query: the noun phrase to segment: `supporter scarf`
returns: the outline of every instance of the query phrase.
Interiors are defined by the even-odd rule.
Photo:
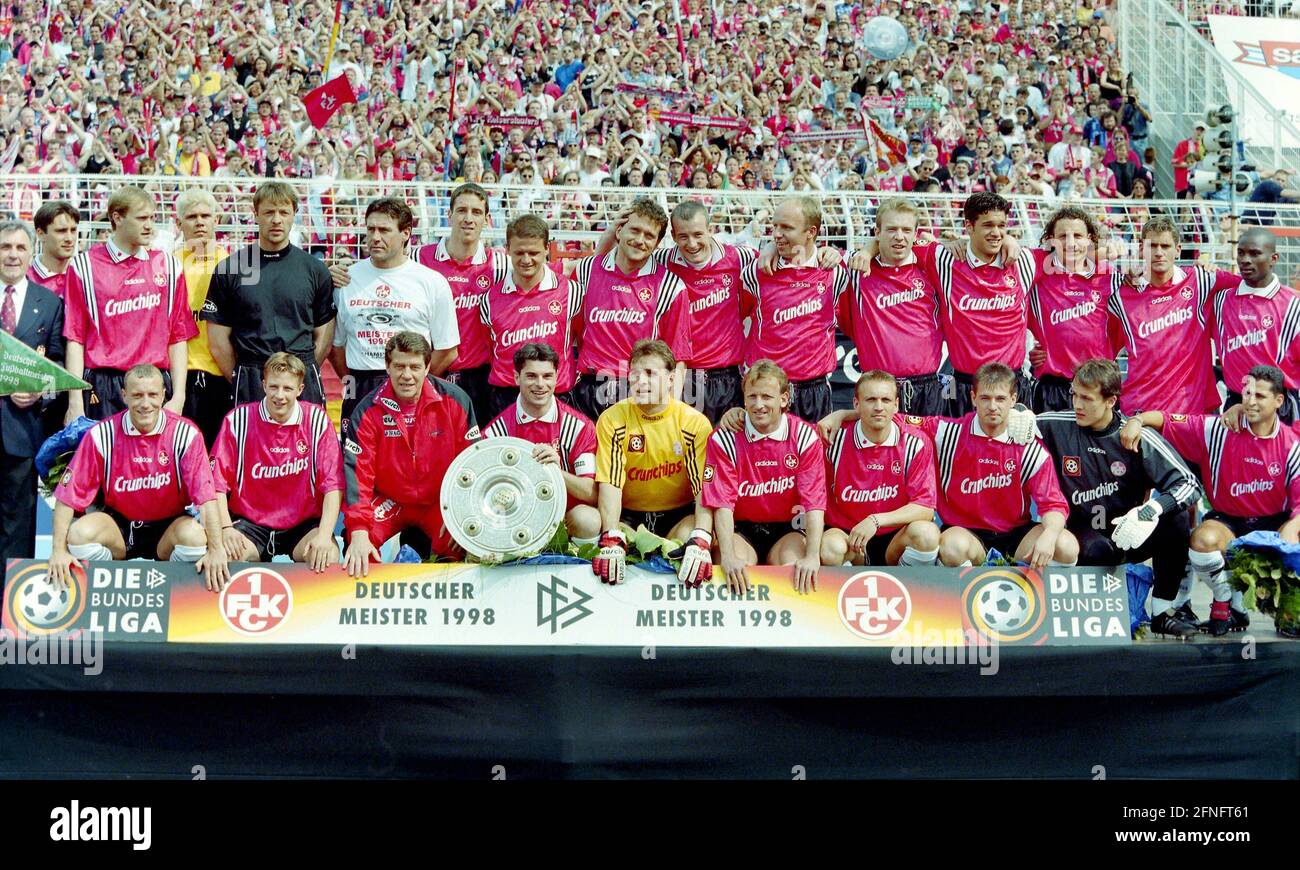
[[[692,94],[688,92],[678,91],[652,87],[636,85],[629,83],[619,83],[615,86],[617,91],[657,97],[672,102],[678,102],[692,99]]]
[[[652,113],[652,119],[669,124],[677,124],[687,127],[716,127],[725,129],[744,130],[750,129],[748,123],[742,119],[717,116],[705,116],[688,113],[661,110]]]

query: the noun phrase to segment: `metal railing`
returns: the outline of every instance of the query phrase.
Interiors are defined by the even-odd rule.
[[[1174,5],[1193,27],[1208,39],[1210,31],[1207,19],[1208,15],[1225,15],[1278,18],[1285,17],[1300,17],[1300,3],[1295,0],[1226,0],[1179,0]]]
[[[490,186],[489,225],[485,235],[494,242],[502,241],[509,218],[530,211],[549,221],[558,254],[588,249],[616,214],[639,196],[652,197],[667,211],[685,199],[699,199],[709,205],[714,229],[756,246],[768,235],[768,220],[781,200],[795,193],[772,191]],[[157,202],[155,247],[168,248],[180,238],[175,223],[175,199],[182,190],[198,187],[212,192],[218,203],[218,236],[231,247],[253,241],[256,231],[252,216],[252,194],[259,178],[195,178],[88,175],[42,176],[0,175],[0,212],[28,220],[42,201],[62,198],[73,202],[85,217],[81,225],[83,243],[105,236],[104,206],[111,191],[122,184],[140,184],[154,194]],[[300,197],[292,239],[295,244],[327,258],[364,256],[364,209],[377,196],[401,196],[416,212],[415,242],[434,242],[446,232],[451,183],[287,180]],[[1092,213],[1110,236],[1130,243],[1138,240],[1142,223],[1155,214],[1173,215],[1184,235],[1184,257],[1231,267],[1235,237],[1226,202],[1201,200],[1069,200]],[[863,246],[873,234],[876,205],[893,194],[857,191],[815,192],[823,212],[822,240],[851,250]],[[1243,223],[1269,226],[1279,235],[1280,273],[1295,282],[1300,273],[1300,206],[1237,203]],[[961,235],[963,230],[960,195],[911,195],[923,208],[922,230],[937,235]],[[1013,235],[1036,244],[1048,215],[1063,201],[1013,196],[1008,228]]]
[[[1245,160],[1261,168],[1287,168],[1300,172],[1300,142],[1300,131],[1275,109],[1272,103],[1226,62],[1211,43],[1196,30],[1186,17],[1165,0],[1125,0],[1118,4],[1117,28],[1121,57],[1138,90],[1141,102],[1152,115],[1151,137],[1157,143],[1157,179],[1159,190],[1173,192],[1171,157],[1176,142],[1193,135],[1195,122],[1204,120],[1206,111],[1229,103],[1236,108],[1238,135],[1245,136],[1240,119],[1249,116],[1253,130],[1265,125],[1267,134],[1246,142]]]

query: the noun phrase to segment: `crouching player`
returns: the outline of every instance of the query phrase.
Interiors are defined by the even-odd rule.
[[[856,384],[854,402],[859,420],[846,422],[836,431],[826,452],[829,488],[826,528],[820,555],[824,565],[865,564],[934,565],[938,559],[940,531],[933,521],[936,504],[936,480],[933,443],[920,430],[898,423],[898,382],[891,373],[875,370],[863,373]]]
[[[338,440],[325,410],[317,405],[299,402],[307,370],[299,357],[277,351],[263,364],[263,401],[241,405],[225,417],[213,449],[213,474],[227,555],[235,561],[267,561],[277,555],[290,555],[295,562],[306,562],[318,573],[340,560],[334,533],[342,498],[342,461]]]
[[[344,449],[344,469],[346,484],[345,529],[349,538],[344,561],[350,576],[367,576],[370,561],[380,559],[379,548],[387,540],[412,526],[428,535],[433,553],[452,559],[464,557],[445,527],[440,510],[440,490],[447,468],[462,449],[480,438],[469,396],[457,386],[428,375],[433,349],[426,337],[405,330],[391,337],[384,348],[388,381],[363,399],[354,411]]]
[[[484,438],[513,436],[536,444],[532,455],[539,463],[557,465],[561,471],[568,496],[565,523],[570,537],[582,543],[595,543],[600,530],[600,517],[596,507],[596,445],[595,426],[589,419],[554,397],[561,360],[555,349],[546,343],[526,343],[513,353],[513,364],[518,394],[516,400],[483,431]]]
[[[157,367],[145,364],[133,367],[124,374],[122,397],[127,409],[100,422],[85,434],[56,492],[49,574],[54,582],[66,585],[70,582],[73,560],[118,560],[138,558],[196,562],[212,592],[220,589],[229,578],[208,457],[201,434],[191,422],[163,408],[165,379]],[[104,509],[72,520],[75,512],[86,511],[103,491]],[[185,512],[188,505],[197,504],[203,518],[203,527]]]
[[[746,568],[757,564],[794,565],[794,586],[800,593],[815,590],[820,558],[826,498],[825,456],[815,426],[785,412],[791,400],[790,382],[782,369],[770,360],[759,360],[749,369],[742,383],[746,419],[739,434],[719,428],[708,440],[700,522],[685,551],[679,577],[689,585],[697,585],[712,574],[707,538],[699,533],[712,525],[716,533],[718,554],[732,592],[745,592],[750,588]]]
[[[674,397],[677,360],[668,345],[659,339],[643,339],[634,344],[628,362],[629,396],[602,413],[596,423],[598,504],[601,524],[600,552],[593,562],[593,572],[611,586],[623,581],[627,543],[619,527],[620,521],[635,529],[640,525],[660,536],[674,539],[701,538],[708,544],[709,530],[703,529],[687,534],[696,522],[696,500],[700,494],[707,444],[712,428],[704,415]]]
[[[1231,630],[1244,630],[1250,622],[1242,609],[1231,605],[1233,594],[1227,580],[1224,554],[1233,539],[1254,531],[1275,531],[1290,545],[1300,541],[1300,438],[1277,417],[1287,397],[1284,373],[1274,366],[1255,366],[1249,372],[1242,392],[1245,423],[1238,431],[1230,431],[1217,416],[1169,414],[1147,411],[1128,419],[1120,436],[1126,446],[1136,446],[1144,426],[1156,429],[1188,461],[1199,465],[1212,510],[1192,532],[1188,557],[1196,577],[1211,587],[1213,594],[1209,627],[1211,635],[1221,636]],[[1173,608],[1180,608],[1183,601],[1174,601]]]

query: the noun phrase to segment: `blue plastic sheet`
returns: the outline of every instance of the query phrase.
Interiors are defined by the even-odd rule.
[[[1241,547],[1250,547],[1256,549],[1272,550],[1280,556],[1286,566],[1300,574],[1300,544],[1291,544],[1285,543],[1277,532],[1269,531],[1255,531],[1247,534],[1234,540],[1229,546],[1229,550]]]
[[[1131,635],[1136,633],[1137,629],[1142,625],[1151,622],[1146,609],[1146,600],[1154,582],[1153,568],[1139,564],[1127,564],[1126,576],[1129,599]]]
[[[86,432],[97,423],[84,416],[80,416],[65,428],[46,439],[38,451],[34,461],[38,476],[44,478],[59,456],[66,452],[75,451]]]

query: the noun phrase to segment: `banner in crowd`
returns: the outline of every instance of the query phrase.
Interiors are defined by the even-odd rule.
[[[490,127],[513,127],[536,128],[541,126],[541,121],[535,117],[525,116],[486,114],[469,114],[464,116],[466,122],[470,124],[481,123]]]
[[[691,99],[692,94],[688,92],[676,91],[648,86],[637,85],[625,82],[621,82],[615,85],[617,91],[645,96],[653,96],[671,102],[679,102]]]
[[[866,137],[865,129],[860,128],[850,129],[818,130],[788,133],[783,135],[782,142],[788,142],[830,141],[862,139]]]
[[[677,124],[687,127],[713,127],[738,130],[750,130],[748,122],[742,119],[722,116],[707,116],[682,112],[660,110],[651,114],[654,119],[667,124]]]
[[[1208,20],[1217,52],[1268,101],[1271,108],[1300,130],[1300,19],[1261,18],[1209,15]],[[1233,107],[1239,136],[1251,145],[1270,148],[1273,144],[1273,126],[1260,110],[1260,104],[1229,83],[1227,87]],[[1283,148],[1300,147],[1300,140],[1283,132],[1280,144]]]
[[[323,644],[821,647],[1019,645],[1120,645],[1130,643],[1127,584],[1122,570],[1084,567],[1039,571],[995,566],[964,569],[882,567],[821,569],[816,591],[801,595],[792,586],[792,568],[749,568],[750,590],[733,595],[717,570],[713,582],[692,590],[672,577],[631,567],[624,585],[604,587],[585,564],[485,567],[462,564],[376,564],[367,578],[351,579],[339,566],[317,575],[301,564],[232,564],[232,580],[221,593],[209,592],[192,564],[171,562],[102,562],[76,569],[76,584],[60,590],[49,581],[45,561],[15,560],[10,563],[4,598],[3,627],[14,634],[32,636],[81,630],[102,631],[106,641]]]

